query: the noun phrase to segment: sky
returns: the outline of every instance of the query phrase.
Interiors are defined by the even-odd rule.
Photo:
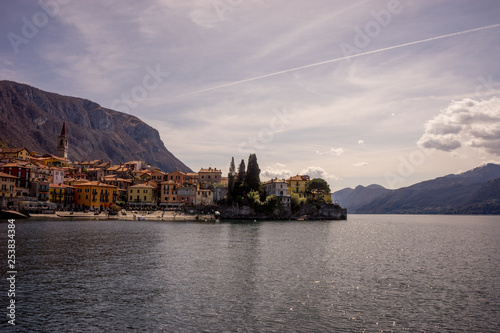
[[[358,1],[322,0],[161,0],[133,1],[17,0],[0,2],[0,78],[28,84],[46,91],[89,99],[105,107],[135,115],[158,130],[166,147],[194,171],[211,166],[227,172],[231,158],[235,158],[236,166],[251,153],[257,154],[262,180],[305,174],[327,180],[332,190],[376,184],[389,188],[398,188],[453,173],[463,172],[489,162],[500,163],[500,2],[496,0],[386,0]]]

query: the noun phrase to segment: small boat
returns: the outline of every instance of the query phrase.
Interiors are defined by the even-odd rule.
[[[26,215],[16,211],[10,210],[1,210],[0,213],[0,219],[26,219],[30,217]]]

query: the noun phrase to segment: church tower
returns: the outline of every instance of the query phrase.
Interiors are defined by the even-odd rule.
[[[65,122],[63,122],[63,125],[61,133],[58,137],[57,156],[63,158],[68,159],[68,137],[66,133]]]

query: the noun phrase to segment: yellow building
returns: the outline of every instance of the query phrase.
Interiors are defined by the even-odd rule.
[[[128,187],[128,202],[129,206],[151,206],[156,205],[157,200],[156,199],[156,187],[146,184],[139,184]]]
[[[314,200],[322,200],[326,203],[328,204],[332,203],[331,195],[329,193],[327,194],[322,191],[314,190],[313,190],[310,195],[310,197]]]
[[[285,181],[288,183],[288,188],[289,192],[298,194],[300,198],[305,198],[306,196],[306,187],[310,180],[310,177],[307,175],[298,175],[291,177]]]
[[[76,187],[63,184],[52,184],[52,182],[49,186],[49,201],[55,203],[59,208],[68,207],[73,207],[74,203],[75,191]]]
[[[198,188],[196,192],[196,199],[195,203],[198,205],[212,205],[213,203],[213,191],[209,189],[202,189]]]
[[[17,159],[21,160],[28,161],[30,156],[30,152],[27,149],[23,148],[5,148],[0,151],[0,155],[2,155],[9,158]]]
[[[1,172],[0,173],[0,197],[15,197],[16,195],[16,182],[18,178],[18,177]]]
[[[82,208],[91,208],[104,209],[110,207],[111,204],[115,203],[118,197],[118,189],[116,186],[104,184],[97,181],[91,181],[93,182],[86,181],[88,182],[73,183],[73,187],[76,189],[75,194],[75,206]]]
[[[41,157],[36,158],[36,160],[43,164],[47,166],[68,167],[70,163],[68,159],[60,157],[50,154],[46,154]]]

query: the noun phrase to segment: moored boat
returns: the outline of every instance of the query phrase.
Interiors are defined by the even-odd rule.
[[[25,219],[29,218],[29,216],[16,211],[10,210],[0,210],[0,219]]]

